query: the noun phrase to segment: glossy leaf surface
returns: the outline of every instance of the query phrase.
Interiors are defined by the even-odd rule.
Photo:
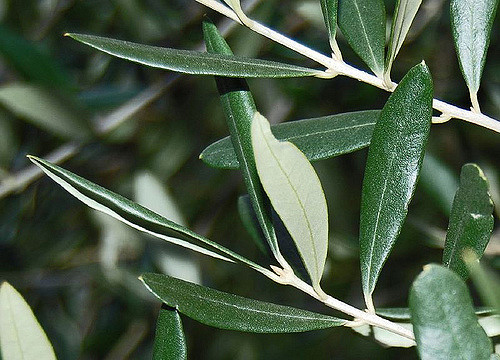
[[[217,86],[226,120],[230,133],[232,148],[241,167],[240,167],[251,203],[265,237],[275,257],[279,257],[279,251],[276,237],[268,209],[266,209],[265,198],[259,179],[255,162],[251,139],[251,124],[256,109],[254,101],[247,84],[244,79],[216,77]],[[204,20],[203,26],[204,36],[208,52],[231,56],[232,51],[213,23]]]
[[[380,115],[380,110],[368,110],[300,120],[271,125],[272,134],[280,141],[290,141],[295,145],[305,154],[309,161],[315,161],[322,160],[361,149],[369,145],[375,123]],[[239,163],[229,137],[226,137],[210,145],[201,153],[200,158],[208,165],[219,168],[231,169],[239,167]]]
[[[459,188],[455,196],[451,212],[449,225],[444,248],[443,257],[443,264],[456,272],[465,280],[468,276],[468,271],[463,259],[463,253],[465,249],[472,249],[478,258],[481,258],[490,239],[494,224],[493,211],[493,203],[488,192],[488,183],[481,169],[475,164],[467,164],[462,167]]]
[[[0,347],[2,358],[12,360],[55,360],[56,358],[52,347],[46,335],[29,306],[16,289],[4,281],[0,287]]]
[[[423,0],[398,0],[396,6],[393,19],[385,67],[386,74],[390,74],[391,69],[394,61],[407,35],[416,14]]]
[[[419,355],[424,360],[466,359],[485,360],[489,359],[492,352],[492,345],[485,332],[478,322],[467,287],[460,277],[452,271],[439,265],[428,265],[413,283],[410,293],[409,300],[411,314]]]
[[[214,75],[231,77],[270,78],[278,78],[312,76],[319,73],[317,70],[271,61],[226,55],[205,53],[187,50],[182,50],[152,46],[91,35],[77,34],[66,34],[74,39],[99,50],[114,56],[149,66],[184,73],[202,75]]]
[[[338,7],[338,24],[343,34],[351,47],[357,54],[377,76],[382,77],[384,70],[385,25],[386,16],[384,4],[382,0],[339,0]]]
[[[179,312],[209,326],[225,329],[261,333],[281,333],[300,332],[328,328],[342,325],[347,321],[333,317],[295,308],[264,302],[243,297],[190,283],[164,275],[148,273],[143,275],[141,279],[145,285],[152,293],[169,306],[177,308]]]
[[[153,357],[154,360],[162,360],[166,359],[179,360],[187,360],[187,348],[182,323],[179,313],[176,309],[163,305],[159,312],[156,328]]]
[[[260,272],[262,267],[214,242],[180,225],[166,219],[160,215],[146,208],[104,188],[45,160],[30,156],[30,160],[38,166],[51,178],[68,192],[93,209],[103,212],[132,227],[161,239],[210,256],[228,261],[244,263]]]
[[[326,259],[328,244],[328,218],[327,205],[320,181],[314,169],[305,156],[296,146],[289,142],[279,142],[271,132],[269,122],[260,113],[256,113],[252,123],[252,143],[254,150],[256,164],[260,180],[273,206],[292,238],[311,278],[313,287],[319,287]]]
[[[431,76],[425,64],[420,64],[411,69],[388,100],[375,127],[368,155],[363,183],[360,224],[360,249],[362,281],[365,298],[369,298],[375,287],[379,274],[393,247],[406,217],[409,203],[413,195],[423,158],[431,123],[433,90]]]
[[[490,40],[491,31],[498,4],[498,0],[452,0],[450,6],[451,25],[460,66],[466,82],[472,93],[476,93],[479,88],[482,73]]]

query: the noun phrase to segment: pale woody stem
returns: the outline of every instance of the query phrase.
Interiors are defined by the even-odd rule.
[[[246,18],[245,24],[252,30],[301,54],[313,60],[327,68],[329,73],[335,75],[342,75],[353,78],[381,89],[388,91],[393,91],[397,85],[397,83],[386,84],[383,79],[376,76],[355,68],[341,60],[332,58],[320,53],[289,38],[255,21]],[[500,133],[500,122],[492,118],[477,112],[466,110],[436,99],[433,100],[433,108],[442,113],[441,119],[450,119],[454,118],[463,120],[486,128]],[[242,24],[242,22],[233,11],[216,0],[196,0],[196,1],[221,13]],[[477,104],[474,108],[478,109]]]

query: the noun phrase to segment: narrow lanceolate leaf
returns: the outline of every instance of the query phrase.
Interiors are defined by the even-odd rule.
[[[451,212],[449,225],[444,248],[443,259],[443,264],[458,273],[465,280],[468,276],[467,268],[463,260],[463,253],[465,249],[471,249],[476,255],[478,259],[482,256],[485,249],[490,239],[494,224],[493,211],[494,206],[488,191],[488,183],[481,169],[475,164],[466,164],[462,168],[459,188],[455,196]]]
[[[363,183],[360,224],[360,249],[362,281],[365,298],[369,300],[374,289],[381,270],[398,236],[407,213],[409,203],[413,195],[423,158],[431,123],[433,90],[431,77],[426,65],[422,63],[412,68],[400,83],[385,105],[374,130],[368,155]]]
[[[238,262],[243,263],[261,272],[266,272],[262,267],[214,242],[180,225],[166,219],[160,215],[142,206],[66,170],[39,158],[29,156],[30,160],[42,169],[46,174],[67,191],[85,204],[94,209],[105,213],[134,228],[164,240],[210,256],[232,262]]]
[[[339,0],[321,0],[321,7],[325,23],[328,33],[329,38],[330,46],[334,54],[338,56],[340,53],[336,40],[337,17],[338,3]]]
[[[170,359],[177,360],[187,360],[187,348],[181,319],[177,310],[164,304],[160,310],[157,322],[154,346],[153,359],[156,360]]]
[[[498,4],[498,0],[452,0],[450,6],[451,23],[454,40],[460,66],[466,82],[470,90],[471,94],[476,94],[480,86],[481,77],[486,58],[486,55],[490,40],[492,26]]]
[[[338,9],[338,24],[342,32],[351,47],[357,54],[377,76],[382,77],[384,70],[385,25],[385,8],[382,0],[339,0]]]
[[[8,282],[3,282],[0,288],[0,342],[1,358],[8,360],[55,360],[56,358],[52,346],[29,306],[18,292]]]
[[[78,34],[66,34],[74,39],[111,55],[131,61],[153,67],[191,74],[227,76],[227,77],[274,78],[300,77],[317,75],[320,71],[272,61],[219,54],[212,54],[186,50],[182,50],[151,46],[97,36]]]
[[[276,258],[280,258],[277,240],[269,213],[266,209],[263,191],[259,180],[255,163],[251,140],[251,123],[256,109],[254,101],[245,79],[215,77],[221,101],[229,129],[232,146],[237,159],[242,166],[240,167],[251,203],[269,246]],[[208,52],[228,56],[232,56],[232,51],[213,23],[204,20],[203,27],[204,36]]]
[[[411,321],[411,313],[409,308],[377,308],[376,311],[377,315],[387,318],[391,320],[402,321]],[[489,316],[494,314],[498,311],[491,307],[476,307],[474,311],[477,316]]]
[[[269,245],[264,236],[259,224],[257,217],[253,208],[250,200],[249,195],[243,195],[238,198],[238,211],[241,220],[243,224],[247,231],[250,235],[259,249],[264,253],[271,256],[271,251]]]
[[[21,118],[63,139],[75,139],[80,140],[87,138],[91,135],[91,131],[85,120],[80,114],[76,106],[72,106],[71,102],[50,90],[42,87],[20,83],[11,83],[0,87],[0,104]]]
[[[326,259],[328,243],[328,222],[327,205],[320,181],[314,169],[305,156],[296,146],[289,142],[280,142],[272,134],[269,123],[260,113],[256,113],[252,123],[252,140],[257,168],[261,182],[273,206],[292,238],[310,276],[313,286],[318,290]]]
[[[500,280],[496,274],[486,269],[480,264],[476,254],[471,250],[468,249],[464,251],[464,259],[475,286],[477,288],[482,299],[485,304],[494,308],[498,314],[500,312]]]
[[[417,277],[412,286],[409,297],[409,301],[412,321],[419,354],[422,360],[472,359],[477,360],[488,360],[492,352],[492,345],[487,335],[478,322],[467,287],[460,277],[452,271],[438,265],[427,265],[421,274]]]
[[[380,110],[369,110],[332,115],[316,118],[287,122],[271,126],[272,133],[279,141],[290,141],[304,153],[309,161],[317,161],[352,152],[363,148],[369,145],[375,123],[380,115]],[[219,168],[234,169],[239,167],[239,162],[229,136],[210,145],[201,153],[200,157],[207,165]]]
[[[385,70],[386,76],[390,77],[390,72],[394,61],[407,35],[416,14],[421,4],[422,0],[398,0],[396,6],[392,24],[391,33],[385,65]]]
[[[346,321],[342,319],[295,308],[260,301],[243,297],[187,282],[164,275],[149,273],[142,275],[141,279],[147,288],[157,297],[169,306],[177,308],[179,312],[195,320],[207,325],[218,328],[248,332],[265,333],[283,333],[300,332],[342,326]]]

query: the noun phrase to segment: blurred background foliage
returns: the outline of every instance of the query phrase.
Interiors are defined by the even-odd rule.
[[[135,200],[253,259],[263,258],[242,225],[237,212],[237,198],[245,192],[239,172],[207,168],[197,157],[208,144],[228,134],[212,77],[178,75],[112,58],[62,36],[67,31],[95,34],[151,44],[188,49],[202,48],[201,22],[205,13],[229,33],[228,40],[236,54],[315,66],[299,56],[240,27],[228,28],[229,22],[193,1],[179,0],[21,0],[0,0],[0,279],[9,281],[25,296],[49,336],[60,359],[151,359],[155,323],[160,304],[141,285],[136,277],[146,271],[164,272],[239,295],[330,313],[327,309],[299,292],[275,284],[248,269],[207,258],[145,236],[101,214],[90,210],[46,178],[35,181],[38,173],[27,163],[26,154],[65,161],[63,166],[95,182]],[[409,286],[424,264],[440,261],[449,211],[463,163],[478,162],[486,172],[496,204],[496,217],[500,215],[500,135],[457,120],[433,126],[422,176],[398,245],[383,271],[374,300],[378,306],[406,306]],[[387,349],[346,329],[332,329],[302,334],[280,335],[248,334],[212,329],[183,317],[191,359],[417,359],[415,350]],[[361,151],[315,164],[326,192],[331,221],[331,247],[323,286],[327,292],[355,306],[362,307],[357,237],[362,177],[367,151]],[[328,81],[318,79],[248,80],[260,111],[274,123],[349,111],[381,108],[389,94],[352,79],[339,77]],[[396,81],[413,65],[425,59],[434,77],[435,97],[468,108],[468,94],[457,63],[449,26],[448,1],[426,0],[392,71]],[[323,52],[329,49],[318,1],[250,0],[253,17]],[[498,18],[494,26],[479,99],[484,112],[500,120],[500,30]],[[484,259],[493,268],[500,268],[500,236],[498,225]],[[364,67],[340,36],[340,44],[346,62]],[[391,15],[395,1],[387,0],[387,12]]]

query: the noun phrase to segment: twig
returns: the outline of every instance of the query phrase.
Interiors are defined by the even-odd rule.
[[[326,68],[325,77],[330,78],[336,75],[342,75],[353,78],[381,89],[388,91],[393,91],[398,84],[393,82],[388,86],[384,83],[383,79],[356,68],[338,59],[329,57],[316,51],[261,24],[256,21],[248,19],[239,19],[235,12],[226,6],[215,0],[195,0],[198,2],[232,19],[241,24],[244,23],[252,30],[301,54],[306,57],[313,60],[322,65]],[[440,120],[454,118],[463,120],[486,128],[494,131],[500,133],[500,122],[483,114],[463,109],[434,98],[433,105],[434,108],[443,114]],[[440,121],[436,123],[441,123],[445,121]]]

